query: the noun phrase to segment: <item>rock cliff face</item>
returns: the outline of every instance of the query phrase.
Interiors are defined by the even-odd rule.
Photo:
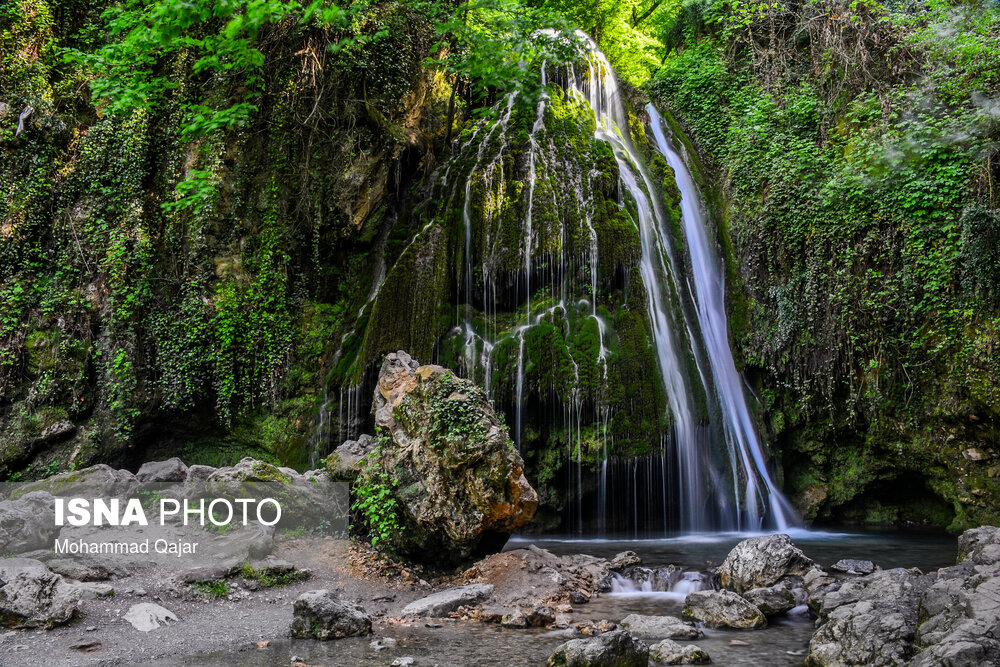
[[[539,498],[524,476],[522,459],[481,389],[440,366],[419,364],[402,351],[389,354],[381,367],[375,399],[375,422],[383,441],[375,451],[375,465],[388,474],[402,530],[391,537],[393,547],[412,558],[440,566],[458,563],[500,549],[512,533],[530,520],[537,507]],[[357,483],[365,484],[364,472]]]

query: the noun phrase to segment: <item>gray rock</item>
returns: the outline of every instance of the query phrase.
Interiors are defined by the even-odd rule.
[[[502,627],[517,629],[528,627],[528,622],[524,613],[519,609],[515,608],[502,616],[500,623]]]
[[[311,527],[317,525],[321,519],[344,523],[345,529],[349,503],[346,491],[332,482],[327,475],[301,474],[290,468],[280,468],[266,462],[247,457],[235,465],[216,469],[209,474],[201,490],[190,488],[193,466],[188,472],[188,477],[185,483],[185,492],[208,497],[228,498],[251,497],[261,498],[268,497],[276,499],[281,504],[281,519],[277,526],[287,529],[303,526]]]
[[[571,640],[557,647],[546,663],[550,667],[646,667],[649,656],[649,648],[645,643],[632,637],[627,631],[619,629],[590,638]]]
[[[175,457],[162,461],[144,462],[136,474],[136,479],[141,483],[180,483],[186,481],[188,474],[188,468],[181,459]]]
[[[649,647],[649,666],[685,664],[707,664],[711,662],[709,654],[699,647],[692,644],[681,644],[670,639],[665,639]]]
[[[33,491],[46,491],[57,497],[115,497],[122,498],[135,490],[137,483],[135,476],[127,470],[116,470],[104,464],[99,464],[81,470],[64,472],[44,479],[21,486],[11,495],[19,498]]]
[[[917,622],[917,608],[920,597],[929,584],[929,578],[915,570],[892,569],[876,572],[867,576],[847,578],[838,586],[826,591],[814,592],[810,597],[810,607],[819,617],[819,625],[810,642],[807,665],[896,665],[906,663],[913,651],[913,640]]]
[[[626,551],[617,554],[612,558],[608,566],[609,571],[620,571],[626,568],[637,565],[641,563],[641,558],[633,551]]]
[[[185,485],[192,487],[203,487],[205,483],[218,469],[214,467],[205,465],[199,465],[195,465],[189,466],[185,480]],[[192,495],[190,494],[186,492],[187,495]]]
[[[693,639],[703,636],[703,632],[694,625],[674,616],[659,616],[630,614],[621,621],[621,625],[635,636],[646,638],[678,638]]]
[[[135,629],[141,632],[147,632],[158,629],[162,625],[166,625],[170,622],[174,622],[178,620],[177,616],[169,610],[159,605],[152,603],[141,603],[131,606],[123,616],[124,620],[128,621]]]
[[[0,589],[0,625],[12,628],[50,628],[69,621],[77,614],[82,592],[57,574],[50,572],[41,561],[23,558],[0,558],[0,579],[4,584]]]
[[[50,560],[46,564],[50,570],[67,578],[83,582],[107,581],[114,574],[122,574],[121,569],[112,567],[109,563],[90,558],[86,561],[69,558],[59,558]]]
[[[21,496],[17,499],[0,501],[0,554],[16,554],[20,555],[33,550],[51,548],[61,527],[55,525],[54,497],[46,491],[34,491]]]
[[[413,366],[416,362],[403,352],[389,354],[382,365],[374,398],[375,425],[390,437],[382,444],[377,465],[389,478],[402,530],[393,533],[391,546],[411,559],[441,567],[451,567],[500,550],[512,533],[530,520],[538,506],[538,496],[525,477],[523,461],[482,388],[437,365]],[[458,421],[441,428],[442,413]]]
[[[842,559],[830,567],[832,570],[845,573],[857,575],[865,575],[870,574],[878,568],[873,562],[869,560]]]
[[[295,638],[315,638],[321,640],[328,640],[354,636],[363,636],[371,633],[371,617],[358,605],[341,600],[334,592],[324,589],[305,592],[295,600],[293,607],[293,619],[290,630],[291,636]]]
[[[706,627],[717,628],[755,629],[765,627],[767,623],[764,614],[756,607],[738,595],[728,590],[719,591],[698,591],[690,593],[685,600],[685,607],[682,615],[685,620],[702,622]]]
[[[346,481],[354,481],[359,474],[362,461],[375,449],[377,442],[371,435],[363,434],[356,440],[348,440],[336,448],[325,461],[327,469],[332,479]]]
[[[38,442],[47,444],[52,443],[69,438],[76,433],[77,429],[72,423],[67,420],[59,420],[47,426],[41,431]]]
[[[980,565],[990,564],[1000,562],[1000,528],[992,526],[984,526],[966,531],[958,539],[958,561],[971,560]]]
[[[992,527],[984,527],[965,532],[959,539],[960,552],[965,556],[959,565],[938,570],[934,575],[935,580],[921,596],[918,616],[920,620],[915,639],[917,653],[910,664],[921,667],[944,665],[959,667],[1000,663],[1000,564],[993,553],[1000,531]]]
[[[82,599],[92,600],[96,599],[109,597],[115,594],[115,589],[109,584],[98,582],[73,582],[72,584],[80,591]]]
[[[778,534],[746,539],[734,547],[718,570],[719,577],[723,588],[739,593],[756,588],[771,586],[786,576],[802,576],[808,573],[816,564],[807,557],[791,541],[788,535]]]
[[[378,652],[388,649],[395,648],[397,645],[397,640],[391,637],[383,637],[372,640],[369,644],[369,647]]]
[[[401,613],[403,617],[442,617],[464,605],[476,604],[485,600],[492,595],[494,588],[491,584],[472,584],[464,586],[448,589],[414,601],[405,606]]]
[[[794,594],[784,586],[779,584],[769,587],[752,589],[744,593],[743,597],[767,616],[771,616],[784,613],[796,606],[796,599]]]

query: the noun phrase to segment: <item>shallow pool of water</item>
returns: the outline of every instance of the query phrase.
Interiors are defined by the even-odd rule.
[[[376,653],[369,645],[372,638],[352,638],[329,642],[283,639],[271,642],[269,649],[195,656],[152,663],[156,665],[197,665],[259,667],[288,664],[292,655],[311,665],[390,665],[396,657],[412,656],[416,665],[462,666],[469,665],[543,665],[553,650],[570,636],[567,631],[509,630],[473,622],[443,620],[431,627],[419,622],[409,626],[392,626],[378,634],[398,640],[396,647]],[[927,571],[955,563],[956,539],[946,535],[905,532],[883,533],[793,531],[793,540],[805,553],[825,567],[842,558],[870,559],[884,568],[915,566]],[[708,565],[720,563],[732,547],[748,535],[714,534],[651,540],[512,539],[506,549],[515,549],[534,544],[560,554],[585,553],[607,558],[627,549],[638,553],[646,566],[657,567],[672,564],[693,570],[704,570]],[[705,637],[694,642],[709,653],[715,665],[780,667],[802,664],[814,626],[808,615],[791,615],[772,619],[768,628],[756,631],[706,630]],[[679,616],[683,607],[683,595],[630,593],[626,594],[604,594],[574,609],[574,622],[605,619],[619,621],[630,613]]]
[[[817,531],[795,529],[787,531],[796,545],[824,568],[843,558],[871,560],[884,569],[899,567],[918,567],[925,572],[956,563],[957,537],[941,533],[902,531],[895,532]],[[707,533],[656,539],[600,539],[541,537],[514,537],[507,543],[506,550],[520,548],[533,544],[559,554],[582,553],[608,558],[628,549],[637,552],[646,566],[657,567],[672,564],[686,568],[699,569],[707,564],[719,565],[734,545],[752,535],[736,533]]]

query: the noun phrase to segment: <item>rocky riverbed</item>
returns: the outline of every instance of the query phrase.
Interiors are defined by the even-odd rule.
[[[709,659],[716,664],[832,664],[993,665],[1000,657],[995,635],[1000,619],[1000,529],[985,527],[964,533],[958,540],[957,565],[925,573],[913,568],[879,569],[877,562],[849,559],[821,568],[785,535],[765,536],[740,542],[718,568],[705,565],[694,579],[682,568],[644,565],[636,554],[626,552],[609,559],[581,554],[559,555],[530,544],[484,558],[468,568],[445,573],[388,559],[365,545],[343,539],[311,536],[277,539],[270,555],[206,579],[204,568],[165,575],[158,567],[100,565],[74,569],[57,558],[0,560],[0,601],[5,625],[11,625],[11,605],[25,600],[17,591],[33,592],[32,601],[45,602],[44,592],[51,592],[51,616],[37,627],[6,630],[0,637],[3,665],[120,665],[140,663],[226,665],[471,664],[697,664]],[[649,590],[648,597],[620,595],[613,589],[624,580]],[[303,600],[318,598],[333,601],[311,617]],[[290,638],[296,636],[345,637],[327,640]]]

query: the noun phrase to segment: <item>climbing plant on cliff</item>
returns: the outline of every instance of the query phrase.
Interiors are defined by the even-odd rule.
[[[763,392],[773,428],[784,448],[793,489],[813,499],[806,512],[851,504],[865,488],[891,505],[902,491],[894,480],[901,469],[923,479],[944,507],[880,511],[878,504],[839,510],[882,519],[899,510],[915,515],[955,512],[957,525],[983,519],[1000,490],[985,470],[977,470],[960,452],[982,438],[979,415],[1000,415],[1000,395],[985,381],[1000,368],[995,352],[1000,312],[996,310],[991,239],[998,205],[1000,138],[1000,10],[995,3],[928,0],[916,3],[837,2],[713,2],[689,0],[676,7],[664,40],[673,51],[649,89],[677,114],[721,184],[744,287],[750,297],[740,341],[746,363],[766,370],[774,384]],[[823,443],[838,441],[835,452]]]

